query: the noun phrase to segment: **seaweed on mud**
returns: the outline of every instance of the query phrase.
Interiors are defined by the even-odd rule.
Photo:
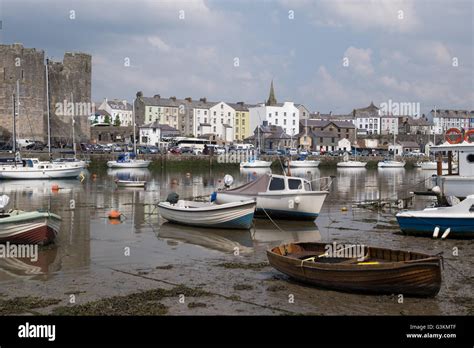
[[[198,302],[191,302],[188,304],[188,308],[204,308],[208,306],[204,303]]]
[[[237,263],[230,262],[226,263],[222,263],[215,266],[220,267],[221,267],[229,269],[254,269],[256,270],[264,268],[269,266],[269,262],[251,263],[247,263],[249,264],[243,263]]]
[[[161,288],[149,290],[122,296],[115,296],[108,298],[98,300],[79,305],[58,307],[53,310],[53,315],[101,315],[105,316],[124,315],[139,315],[143,316],[162,315],[167,314],[168,308],[160,302],[163,298],[183,296],[187,297],[198,297],[211,295],[203,290],[190,288],[183,285],[179,285],[172,289],[161,289]]]
[[[252,290],[254,289],[253,286],[252,286],[248,284],[237,284],[233,286],[233,289],[236,290]]]
[[[25,297],[17,297],[10,299],[4,300],[0,300],[0,315],[5,315],[20,314],[24,313],[29,312],[34,309],[47,307],[61,302],[61,300],[52,298],[46,299],[39,297],[27,296]]]
[[[286,286],[282,285],[275,284],[273,285],[268,286],[266,290],[269,291],[273,292],[286,290],[287,289]]]
[[[163,266],[159,266],[155,267],[155,269],[166,270],[172,269],[173,267],[173,265],[167,265]]]

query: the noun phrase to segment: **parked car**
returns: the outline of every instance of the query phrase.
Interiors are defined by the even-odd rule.
[[[295,155],[299,154],[298,153],[297,149],[296,148],[292,148],[288,150],[288,154],[292,156]]]
[[[181,149],[179,147],[175,146],[171,148],[170,148],[169,152],[172,154],[181,154]]]
[[[278,151],[277,150],[269,149],[271,150],[266,150],[265,153],[267,155],[278,155]]]
[[[221,154],[225,154],[226,152],[225,148],[221,147],[216,147],[215,150],[215,154],[219,155]]]
[[[185,146],[181,147],[181,154],[193,154],[193,148],[189,146]]]
[[[286,151],[282,149],[278,149],[277,152],[278,155],[282,156],[286,155]]]
[[[115,145],[112,147],[114,152],[122,152],[123,150],[123,148],[122,147],[118,145]]]
[[[25,148],[28,150],[43,150],[45,148],[45,144],[39,141],[35,141],[33,142],[28,144]]]
[[[302,156],[308,156],[309,154],[309,152],[307,150],[303,149],[301,150],[300,150],[299,154]]]
[[[149,146],[150,153],[155,154],[156,154],[160,153],[160,149],[156,146]]]
[[[313,156],[319,156],[322,154],[318,151],[312,151],[311,154]]]

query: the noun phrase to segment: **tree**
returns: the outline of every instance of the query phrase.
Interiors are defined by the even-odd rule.
[[[110,119],[109,115],[105,115],[104,119],[104,123],[110,124]]]
[[[121,125],[121,121],[118,115],[116,115],[114,123],[114,126],[119,127]]]

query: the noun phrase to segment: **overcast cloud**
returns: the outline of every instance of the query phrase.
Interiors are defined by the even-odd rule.
[[[355,107],[364,107],[373,100],[376,104],[388,101],[420,102],[422,111],[430,110],[433,106],[474,110],[474,89],[473,0],[440,1],[337,1],[284,0],[278,1],[181,1],[121,0],[117,1],[13,0],[0,0],[0,18],[3,24],[0,36],[1,43],[21,42],[27,47],[43,48],[49,57],[60,60],[65,51],[83,51],[93,55],[93,99],[98,101],[105,97],[131,99],[139,89],[146,95],[206,97],[211,100],[260,102],[267,98],[270,81],[274,79],[278,101],[289,100],[304,104],[313,111],[348,113]],[[123,64],[129,60],[130,66]]]

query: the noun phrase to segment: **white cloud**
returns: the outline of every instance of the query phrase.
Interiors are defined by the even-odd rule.
[[[170,50],[170,46],[163,41],[159,36],[155,35],[156,36],[150,36],[147,38],[148,44],[149,42],[152,46],[157,48],[162,51],[167,52]]]
[[[348,59],[348,67],[353,70],[357,73],[363,76],[368,76],[373,74],[374,70],[371,60],[372,50],[368,49],[357,48],[350,46],[344,53],[344,57]]]

